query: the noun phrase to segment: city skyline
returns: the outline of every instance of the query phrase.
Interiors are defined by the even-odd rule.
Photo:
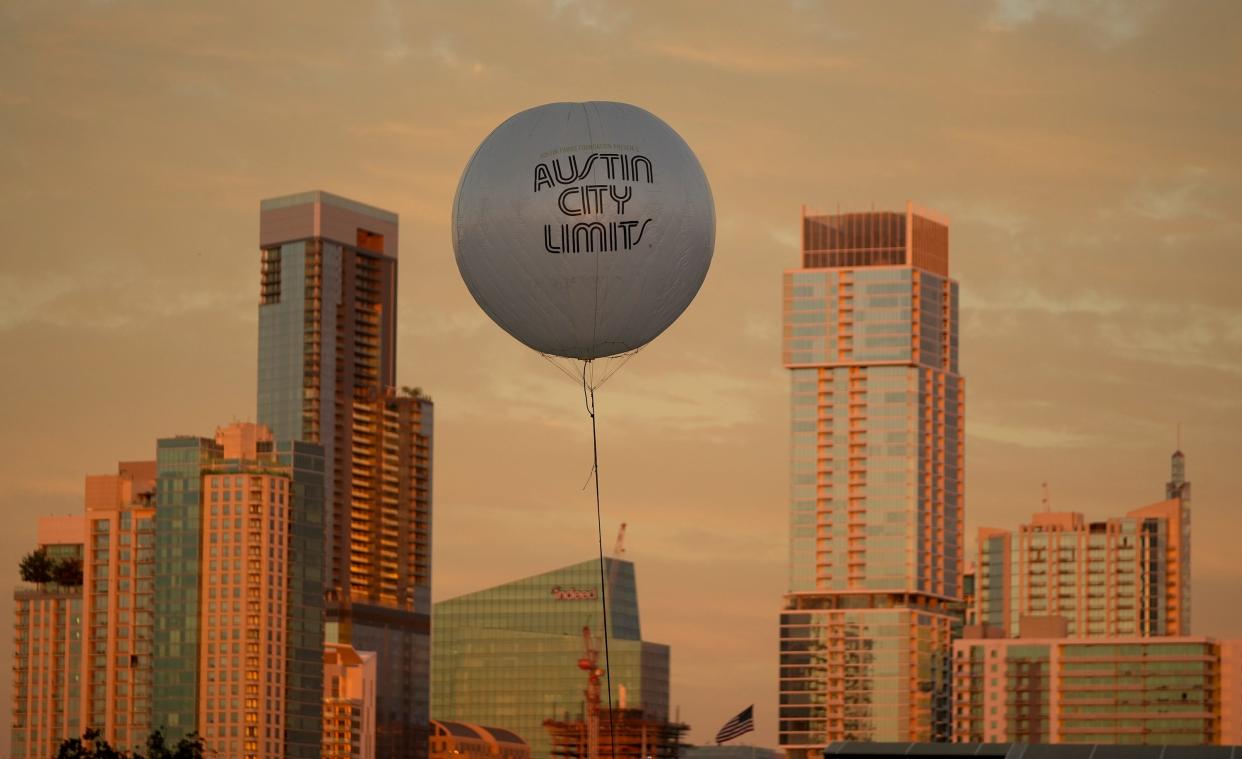
[[[699,29],[695,6],[622,10],[603,2],[500,7],[490,24],[473,24],[449,8],[401,8],[381,2],[349,17],[309,10],[281,34],[284,13],[260,8],[246,25],[224,12],[93,3],[65,16],[13,3],[0,8],[0,123],[11,136],[0,175],[0,217],[10,237],[0,269],[0,344],[6,355],[0,465],[0,506],[12,519],[0,551],[14,565],[33,544],[37,515],[81,513],[83,476],[148,456],[150,441],[254,414],[256,333],[255,206],[259,199],[319,188],[397,212],[403,218],[397,377],[418,382],[437,404],[434,600],[578,560],[595,536],[589,498],[580,489],[589,469],[589,429],[574,387],[485,321],[458,280],[447,235],[453,186],[473,146],[507,113],[551,100],[615,98],[648,107],[680,131],[704,162],[720,211],[717,257],[700,296],[681,320],[624,368],[599,394],[604,533],[629,522],[628,556],[643,567],[644,632],[672,647],[672,700],[700,743],[743,704],[756,702],[756,744],[775,746],[774,618],[785,581],[788,382],[779,368],[779,275],[797,253],[797,207],[893,208],[912,197],[950,217],[955,276],[962,284],[963,375],[968,377],[966,549],[977,526],[1015,527],[1040,505],[1040,482],[1049,481],[1053,508],[1101,520],[1147,501],[1165,480],[1179,421],[1195,487],[1195,635],[1242,637],[1242,612],[1225,603],[1240,566],[1230,547],[1242,521],[1237,515],[1242,317],[1234,290],[1242,231],[1230,213],[1240,193],[1237,84],[1227,75],[1239,49],[1231,5],[1188,13],[1156,2],[1127,11],[1108,3],[1075,12],[1053,4],[1002,3],[906,10],[907,24],[855,9],[795,3],[760,17],[722,5],[713,30]],[[566,66],[562,54],[526,48],[540,34],[584,41],[592,66]]]

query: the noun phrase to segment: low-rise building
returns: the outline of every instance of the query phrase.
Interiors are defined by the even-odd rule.
[[[1237,720],[1225,721],[1224,704],[1238,704],[1242,698],[1242,669],[1237,661],[1238,642],[1186,636],[1156,638],[1133,636],[1104,639],[1079,639],[1056,636],[1011,638],[968,637],[955,642],[953,655],[954,697],[954,742],[990,742],[1215,745],[1239,742]],[[1049,619],[1027,619],[1028,630],[1057,633]]]
[[[358,651],[348,645],[327,643],[324,652],[324,688],[323,759],[376,759],[375,742],[376,656],[374,652]]]
[[[431,720],[429,759],[531,759],[531,750],[529,744],[516,734],[506,729],[446,720]]]

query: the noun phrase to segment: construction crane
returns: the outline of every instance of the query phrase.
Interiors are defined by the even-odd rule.
[[[587,688],[584,693],[587,704],[587,759],[598,759],[599,751],[600,678],[604,673],[598,666],[598,650],[595,646],[589,625],[584,627],[582,632],[584,649],[583,656],[578,659],[578,667],[587,673],[588,681]]]
[[[621,558],[625,552],[624,539],[626,528],[626,523],[622,522],[618,531],[613,551],[613,558],[615,560],[611,563],[606,590],[606,599],[612,599],[616,577],[619,567],[619,562],[616,560]]]

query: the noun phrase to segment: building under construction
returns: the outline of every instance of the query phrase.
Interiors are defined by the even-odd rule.
[[[666,747],[677,744],[677,738],[664,737],[669,717],[669,647],[642,639],[634,564],[607,556],[602,572],[598,558],[440,602],[434,605],[433,624],[432,710],[434,719],[502,727],[528,740],[532,757],[591,755],[585,743],[576,755],[565,747],[579,745],[576,738],[554,748],[546,721],[581,719],[585,725],[597,721],[608,735],[608,706],[616,706],[617,756],[640,756],[645,731],[653,758],[676,756]],[[611,737],[604,737],[604,748],[595,756],[610,757]],[[607,615],[600,607],[607,586]],[[608,654],[604,653],[603,636],[607,628]],[[634,749],[622,749],[622,735],[626,741]]]
[[[551,756],[573,759],[677,759],[685,747],[681,739],[688,728],[687,724],[646,717],[641,709],[618,709],[611,710],[611,725],[606,708],[597,720],[587,718],[573,721],[544,720],[543,725],[551,741]],[[596,721],[598,726],[598,735],[593,737],[591,728]]]

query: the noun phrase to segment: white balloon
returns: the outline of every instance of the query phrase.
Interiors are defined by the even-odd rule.
[[[484,312],[516,339],[539,352],[578,359],[594,359],[634,350],[658,336],[685,310],[702,285],[712,258],[715,235],[714,203],[705,174],[692,151],[672,128],[642,108],[615,102],[551,103],[518,113],[500,125],[478,147],[462,174],[454,204],[453,243],[458,267],[466,285]]]

